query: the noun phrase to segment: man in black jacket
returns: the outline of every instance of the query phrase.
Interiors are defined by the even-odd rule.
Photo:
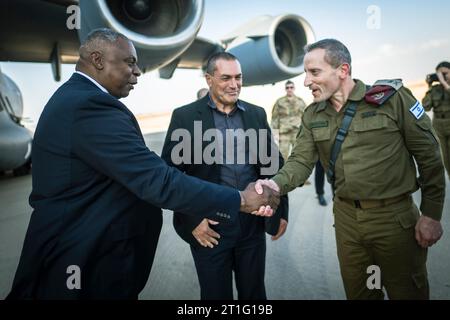
[[[29,202],[34,209],[28,228],[19,264],[9,298],[14,299],[136,299],[146,283],[151,268],[162,223],[161,207],[177,210],[202,218],[206,217],[231,221],[237,219],[239,210],[249,212],[256,210],[264,202],[276,205],[276,199],[269,199],[270,192],[263,198],[258,198],[248,189],[240,193],[235,189],[208,183],[186,175],[169,166],[146,146],[135,117],[118,99],[128,95],[141,73],[137,65],[137,56],[133,43],[124,36],[108,29],[92,31],[80,48],[80,58],[73,76],[57,90],[45,107],[36,129],[33,145],[33,187]]]
[[[238,99],[242,82],[242,76],[239,61],[231,54],[223,52],[212,55],[207,63],[206,78],[209,88],[209,94],[193,103],[174,110],[163,148],[162,157],[169,164],[192,176],[230,187],[241,189],[256,179],[271,177],[283,163],[282,157],[272,140],[271,132],[264,109]],[[202,299],[233,299],[232,282],[232,271],[234,271],[239,299],[266,299],[264,282],[266,245],[265,240],[265,231],[273,235],[272,239],[277,239],[287,230],[288,200],[286,196],[281,199],[279,210],[270,219],[242,214],[232,223],[226,225],[210,219],[184,215],[180,210],[174,213],[174,225],[178,234],[190,244],[200,284]],[[213,136],[215,141],[209,142]],[[206,200],[199,197],[198,201]]]

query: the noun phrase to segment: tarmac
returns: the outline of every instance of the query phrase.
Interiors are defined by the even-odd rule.
[[[331,191],[327,184],[325,194],[329,206],[323,207],[319,205],[315,193],[313,175],[310,185],[299,188],[289,193],[290,201],[289,222],[287,232],[280,240],[273,241],[267,236],[266,277],[266,290],[268,299],[276,300],[345,299],[336,252],[333,222]],[[140,299],[199,300],[200,292],[194,264],[189,247],[175,232],[172,225],[172,212],[164,209],[164,221],[152,270],[146,286],[139,296]],[[31,175],[20,177],[6,175],[0,177],[0,299],[4,299],[10,290],[20,255],[26,231],[32,210],[28,203],[28,197],[31,191]],[[442,223],[445,233],[440,241],[429,249],[428,265],[431,299],[450,299],[450,197],[449,182],[447,179],[446,198]],[[150,149],[160,154],[165,132],[145,134],[146,142]],[[413,195],[417,205],[420,200],[420,192]]]

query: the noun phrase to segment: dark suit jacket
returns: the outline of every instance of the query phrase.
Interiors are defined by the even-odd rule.
[[[169,166],[146,146],[135,117],[119,100],[104,92],[82,75],[75,74],[57,90],[45,107],[35,132],[33,150],[33,187],[29,202],[34,209],[28,228],[19,264],[9,298],[71,299],[76,298],[135,298],[145,285],[150,271],[162,223],[161,207],[199,216],[231,221],[237,217],[240,205],[240,196],[236,190],[213,184],[188,176]],[[66,270],[73,264],[81,269],[81,289],[68,290],[66,283],[69,275]]]
[[[215,128],[213,114],[211,108],[207,105],[209,97],[208,95],[203,98],[192,103],[174,110],[166,137],[161,157],[169,164],[190,175],[215,183],[219,183],[220,179],[220,170],[219,165],[215,164],[209,165],[204,163],[195,165],[192,151],[190,164],[173,164],[171,157],[172,150],[180,141],[171,141],[171,136],[173,131],[178,128],[184,128],[194,137],[194,121],[202,121],[202,136],[205,131],[209,129]],[[240,103],[247,109],[242,114],[244,130],[251,129],[267,129],[268,134],[267,141],[267,150],[270,150],[270,146],[272,139],[271,131],[267,121],[267,117],[264,109],[241,100]],[[195,246],[199,245],[192,233],[193,229],[203,220],[199,217],[187,216],[181,213],[183,211],[175,211],[173,221],[175,229],[181,238],[190,244]],[[273,216],[269,218],[265,218],[265,228],[266,232],[272,235],[276,234],[279,226],[280,218],[288,219],[288,199],[285,195],[281,200],[279,208]],[[254,167],[260,179],[269,178],[271,176],[264,176],[260,174],[260,168],[270,166],[267,164],[263,166],[258,155],[258,160]],[[279,168],[274,169],[276,173],[283,165],[283,159],[277,148],[279,163]],[[211,142],[207,141],[202,143],[202,152]],[[194,150],[194,142],[191,138],[191,150]],[[198,200],[203,202],[203,197]]]

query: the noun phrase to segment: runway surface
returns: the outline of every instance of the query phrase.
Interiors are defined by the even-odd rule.
[[[274,242],[267,238],[266,290],[269,299],[345,299],[336,253],[330,187],[326,187],[326,198],[329,204],[326,208],[318,205],[314,189],[314,179],[310,178],[311,185],[299,188],[290,193],[290,214],[288,230],[282,238]],[[188,245],[176,235],[172,225],[172,212],[164,210],[164,222],[153,267],[147,284],[139,299],[179,299],[184,300],[199,299],[200,293],[194,265]],[[4,299],[11,286],[31,213],[31,209],[28,204],[28,199],[31,189],[31,176],[13,177],[8,175],[0,177],[0,298]],[[446,199],[443,218],[444,237],[428,251],[428,269],[432,299],[450,299],[450,197],[449,182],[447,179]],[[150,149],[160,153],[165,133],[145,134],[146,142]],[[419,204],[420,194],[414,194],[415,202]]]

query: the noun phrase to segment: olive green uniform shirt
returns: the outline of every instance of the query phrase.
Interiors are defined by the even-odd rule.
[[[295,134],[297,133],[301,124],[301,119],[303,115],[306,105],[302,99],[294,95],[293,97],[289,98],[286,96],[278,99],[275,103],[272,110],[272,114],[271,125],[272,129],[278,129],[280,134],[294,133]]]
[[[337,159],[335,167],[335,196],[355,200],[387,199],[416,191],[420,186],[422,190],[421,210],[423,214],[438,220],[441,218],[445,192],[444,172],[439,147],[429,118],[423,111],[418,120],[410,110],[417,102],[409,90],[402,87],[382,105],[369,104],[364,99],[366,89],[363,82],[355,80],[356,85],[347,100],[357,102],[356,112]],[[290,157],[283,167],[273,179],[281,189],[281,193],[285,194],[304,183],[311,173],[318,158],[326,171],[328,169],[331,149],[348,103],[337,113],[328,101],[311,104],[305,111],[302,120],[302,125],[294,148]],[[416,180],[416,167],[412,158],[417,162],[420,178]]]

